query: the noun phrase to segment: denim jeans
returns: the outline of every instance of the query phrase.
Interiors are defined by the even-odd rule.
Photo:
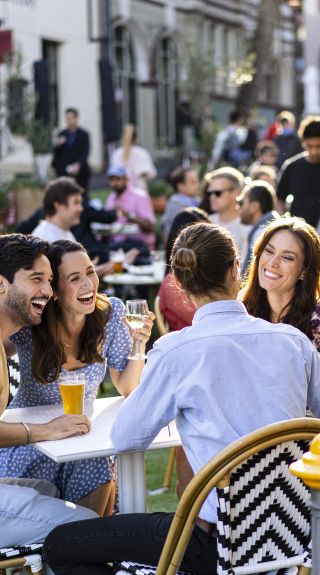
[[[56,487],[48,481],[34,479],[6,478],[0,480],[0,547],[22,546],[34,543],[41,543],[49,532],[57,525],[71,521],[88,519],[98,517],[94,511],[57,498],[59,493]],[[45,567],[44,572],[48,575],[53,575],[51,571]]]
[[[107,565],[114,561],[129,560],[153,565],[157,565],[168,532],[173,518],[173,514],[162,513],[125,514],[66,524],[55,528],[46,539],[44,549],[45,557],[55,575],[105,575],[113,573],[112,567]],[[216,543],[215,539],[196,526],[194,530],[181,565],[181,569],[201,575],[215,575],[217,558]]]

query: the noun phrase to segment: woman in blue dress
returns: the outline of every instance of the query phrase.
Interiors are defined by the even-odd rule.
[[[60,374],[71,371],[77,374],[86,374],[86,399],[95,400],[100,383],[103,381],[107,364],[114,387],[125,397],[138,385],[145,361],[127,360],[133,343],[129,331],[123,320],[124,306],[120,299],[107,297],[97,292],[99,280],[89,256],[81,244],[64,240],[51,244],[48,255],[53,273],[52,285],[55,297],[46,305],[41,325],[33,327],[25,327],[11,338],[19,355],[21,381],[18,391],[9,407],[13,408],[61,403],[58,381]],[[114,483],[115,465],[114,458],[98,458],[62,464],[57,464],[31,446],[27,445],[0,450],[0,477],[29,477],[49,480],[57,486],[62,498],[93,509],[101,515],[112,513],[114,500]],[[142,329],[133,334],[145,344],[151,333],[153,314],[150,313]]]

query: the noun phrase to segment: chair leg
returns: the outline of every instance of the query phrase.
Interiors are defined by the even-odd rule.
[[[176,456],[176,452],[177,448],[175,447],[170,449],[170,452],[168,461],[164,477],[162,487],[152,490],[148,490],[148,495],[154,496],[156,495],[163,494],[167,492],[170,486],[172,478],[175,460]]]
[[[303,566],[300,566],[299,570],[298,568],[298,575],[310,575],[311,573],[311,569],[307,567]]]
[[[176,450],[178,449],[174,447],[170,449],[170,452],[169,459],[167,465],[167,466],[164,477],[163,484],[163,488],[168,489],[169,489],[172,479],[173,472],[176,455]]]

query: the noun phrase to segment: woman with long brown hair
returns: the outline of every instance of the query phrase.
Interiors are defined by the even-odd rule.
[[[23,328],[11,338],[16,347],[19,355],[21,374],[21,383],[10,407],[20,407],[61,403],[58,381],[61,373],[84,374],[86,379],[85,397],[94,401],[100,384],[104,378],[107,363],[113,385],[125,397],[138,385],[144,361],[127,360],[133,343],[128,329],[123,321],[124,305],[119,299],[107,297],[98,293],[99,281],[93,265],[86,251],[81,244],[65,240],[52,243],[48,254],[53,274],[52,285],[54,296],[46,306],[40,326]],[[57,486],[62,498],[93,509],[101,515],[112,512],[114,497],[114,458],[100,458],[58,465],[31,446],[27,445],[19,447],[0,450],[0,477],[30,477],[49,480]],[[142,330],[135,331],[134,335],[144,346],[151,332],[153,314],[150,314]]]
[[[248,275],[248,280],[243,293],[243,302],[251,315],[264,319],[273,323],[284,323],[289,324],[297,328],[308,336],[320,352],[320,239],[315,229],[300,218],[294,217],[285,217],[271,222],[255,245],[254,256]]]

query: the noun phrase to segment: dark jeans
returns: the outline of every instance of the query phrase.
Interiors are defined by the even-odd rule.
[[[65,524],[54,529],[48,536],[45,542],[44,550],[45,558],[56,575],[101,575],[112,574],[113,570],[107,563],[124,560],[153,565],[157,565],[168,532],[173,518],[173,514],[163,513],[139,514],[125,514]],[[181,565],[181,569],[199,575],[215,575],[217,562],[216,539],[197,526],[194,530]]]

